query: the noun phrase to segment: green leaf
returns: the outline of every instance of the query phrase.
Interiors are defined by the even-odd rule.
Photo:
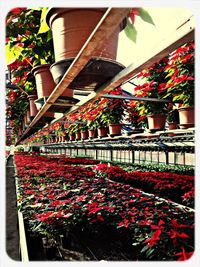
[[[47,64],[47,61],[45,59],[41,59],[40,61],[41,65],[43,64]]]
[[[138,8],[138,9],[141,19],[148,23],[149,23],[155,26],[155,23],[154,23],[152,18],[146,10],[142,8]]]
[[[132,243],[132,246],[137,246],[141,243],[138,242],[136,243]]]
[[[147,257],[148,257],[153,253],[155,249],[149,249],[146,253]]]
[[[164,99],[168,97],[169,96],[171,96],[171,93],[167,93],[166,95],[162,97]]]
[[[45,19],[48,8],[42,8],[40,23],[40,27],[38,33],[39,34],[44,33],[50,30],[49,26],[47,24]]]
[[[179,100],[183,98],[182,97],[185,95],[177,95],[179,96],[175,96],[173,99],[173,101]]]
[[[9,44],[6,45],[6,46],[6,64],[8,65],[14,62],[15,60],[19,58],[19,55],[21,55],[21,51],[23,50],[22,48],[18,46],[13,46],[11,49]]]
[[[128,38],[132,41],[136,43],[136,39],[137,33],[135,26],[131,24],[129,20],[127,20],[127,24],[124,30],[125,33]]]
[[[41,227],[42,226],[42,222],[38,224],[38,225],[33,228],[33,231],[35,231]]]
[[[42,203],[36,203],[38,204],[30,205],[28,206],[32,208],[37,208],[42,206]]]
[[[149,246],[144,246],[140,252],[142,252],[140,253],[144,252],[149,249]]]
[[[76,189],[69,190],[72,192],[80,192],[80,189],[78,188]]]
[[[50,29],[47,34],[47,42],[48,42],[53,38],[52,33],[52,31]]]

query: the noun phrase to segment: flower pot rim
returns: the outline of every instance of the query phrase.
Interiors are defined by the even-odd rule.
[[[177,122],[175,122],[165,121],[169,124],[177,124]]]
[[[158,114],[148,115],[145,117],[167,117],[167,115],[163,113]]]
[[[40,71],[43,69],[50,69],[51,64],[50,63],[48,64],[44,64],[38,65],[33,67],[31,71],[31,72],[34,76],[37,72],[37,71],[41,70]]]
[[[190,109],[194,109],[194,106],[182,106],[184,107],[179,107],[178,110],[183,110]]]
[[[109,126],[114,126],[116,125],[119,126],[117,125],[121,126],[125,124],[122,123],[110,123]]]
[[[105,8],[91,8],[87,7],[83,8],[77,8],[73,7],[75,8],[51,8],[47,11],[46,15],[45,20],[48,26],[51,27],[52,22],[57,16],[59,13],[59,15],[65,13],[65,12],[69,12],[71,9],[71,11],[76,9],[77,10],[89,10],[102,9],[102,11],[107,9]],[[52,21],[50,22],[50,18],[53,14],[55,15],[54,16],[54,17]],[[57,11],[57,14],[54,14],[55,12]]]
[[[100,7],[93,7],[89,8],[91,7],[75,8],[75,7],[73,8],[50,8],[47,12],[45,18],[45,20],[48,26],[51,28],[52,23],[53,21],[58,15],[59,14],[61,14],[71,10],[71,11],[76,9],[77,10],[98,10],[96,9],[103,11],[107,12],[106,11],[107,9],[105,6],[104,8]],[[125,27],[127,22],[126,21],[126,17],[120,24],[121,32]],[[53,14],[57,11],[56,10],[58,11],[58,14]],[[54,15],[54,18],[53,17],[51,21],[51,16]]]
[[[29,95],[27,96],[29,100],[30,99],[34,97],[38,98],[37,97],[37,94],[32,94],[34,95]]]
[[[76,7],[72,8],[60,8],[52,7],[51,9],[50,7],[46,14],[45,19],[46,22],[49,27],[51,27],[50,18],[55,11],[59,9],[62,9],[63,11],[60,10],[59,14],[61,14],[67,11],[74,10],[74,9],[79,10],[97,10],[97,9],[102,11],[106,11],[107,9],[106,7],[102,8],[103,7],[84,7],[80,8],[82,7],[74,8]],[[126,26],[126,19],[122,19],[124,20],[120,23],[121,27],[120,27],[122,31]],[[54,19],[52,20],[54,20],[57,15],[55,15]]]

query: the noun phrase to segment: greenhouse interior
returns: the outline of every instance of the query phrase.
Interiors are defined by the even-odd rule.
[[[191,258],[195,250],[194,223],[195,132],[194,69],[195,40],[194,36],[195,24],[191,10],[180,8],[148,8],[144,7],[118,8],[69,8],[65,7],[41,8],[24,8],[20,7],[11,9],[6,16],[6,144],[6,248],[7,256],[16,261],[157,261],[184,261]]]

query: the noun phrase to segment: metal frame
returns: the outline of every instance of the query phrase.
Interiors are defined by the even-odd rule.
[[[93,32],[85,43],[77,56],[72,63],[69,68],[60,82],[49,97],[46,102],[23,134],[19,141],[15,144],[18,145],[27,135],[34,126],[40,119],[49,108],[64,91],[67,87],[75,78],[88,62],[91,56],[92,51],[101,46],[106,38],[123,19],[128,13],[130,9],[124,8],[109,8],[100,21]],[[111,90],[121,85],[128,80],[134,77],[138,73],[144,69],[147,68],[173,51],[180,46],[194,39],[194,25],[188,23],[175,32],[174,36],[170,36],[170,41],[167,39],[163,40],[159,43],[159,47],[155,47],[155,49],[150,51],[148,55],[144,55],[138,59],[135,63],[130,65],[119,73],[112,79],[99,88],[95,91],[84,97],[84,99],[78,102],[76,106],[71,107],[64,115],[71,114],[83,105],[102,96],[107,93]],[[155,99],[151,100],[145,98],[139,100],[162,102]],[[59,120],[59,119],[63,118],[63,114],[62,116],[52,121],[52,123]]]

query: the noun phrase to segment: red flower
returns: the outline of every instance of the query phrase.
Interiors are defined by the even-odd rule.
[[[187,234],[183,233],[179,233],[176,231],[172,229],[169,234],[170,234],[170,236],[172,239],[175,238],[179,237],[184,238],[189,238],[189,236]]]
[[[97,214],[97,219],[101,221],[104,221],[104,218],[99,214]]]
[[[132,8],[129,14],[129,17],[132,23],[133,25],[135,21],[135,15],[139,15],[139,13],[138,8]]]
[[[128,228],[129,224],[130,224],[129,220],[125,219],[117,225],[120,227],[123,227]]]
[[[89,212],[88,215],[93,214],[91,213],[96,213],[101,210],[101,207],[98,207],[98,202],[93,202],[92,204],[88,204],[88,208]]]
[[[188,259],[192,256],[194,252],[193,251],[189,252],[186,252],[184,248],[185,247],[182,247],[182,251],[175,254],[175,256],[179,256],[177,260],[180,261],[184,261]]]
[[[150,239],[145,240],[144,243],[149,243],[147,244],[150,248],[151,247],[157,244],[160,239],[161,230],[160,229],[156,231],[155,231]]]
[[[15,8],[11,10],[12,11],[9,11],[15,15],[22,13],[20,12],[27,9],[25,8]]]
[[[53,216],[54,212],[52,211],[48,211],[48,212],[37,215],[35,216],[38,217],[39,220],[43,222],[47,221],[49,218]]]

